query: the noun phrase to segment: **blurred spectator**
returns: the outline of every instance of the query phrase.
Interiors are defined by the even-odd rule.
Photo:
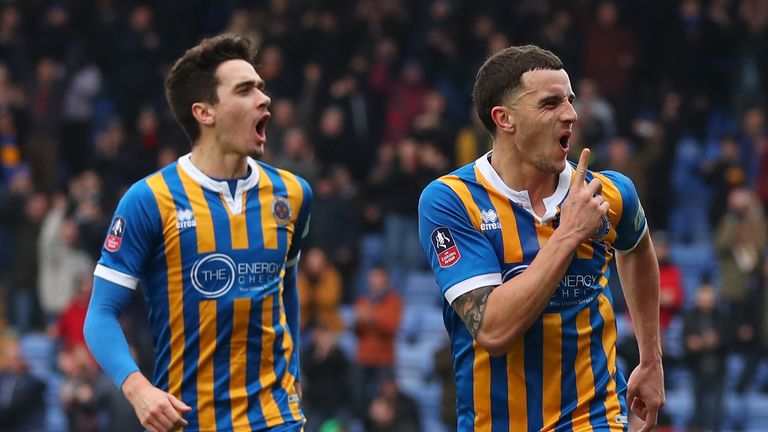
[[[132,167],[137,173],[127,176],[132,179],[138,179],[156,170],[154,163],[156,161],[159,148],[164,137],[161,132],[160,127],[160,123],[156,110],[150,105],[145,105],[139,112],[136,122],[135,133],[131,136],[129,144],[132,149],[136,152],[135,159],[136,165]],[[123,154],[125,158],[125,152]]]
[[[576,92],[578,97],[574,103],[574,108],[578,114],[579,119],[575,127],[579,128],[582,139],[586,147],[602,146],[603,143],[616,134],[616,126],[613,109],[609,102],[601,95],[598,89],[598,83],[591,79],[585,78],[578,82]]]
[[[388,399],[394,401],[398,421],[402,428],[406,430],[420,430],[420,414],[418,405],[412,397],[404,393],[399,387],[394,373],[384,373],[378,385],[379,391],[379,395]]]
[[[27,62],[29,61],[23,22],[19,6],[13,3],[5,3],[0,12],[0,58],[5,65],[10,69],[10,73],[17,79],[24,76],[28,71],[28,67]],[[6,101],[0,101],[1,106]]]
[[[95,388],[100,372],[96,363],[92,358],[85,345],[78,345],[63,351],[59,355],[59,367],[65,376],[60,391],[60,400],[68,418],[69,430],[81,432],[96,432],[100,431],[99,416],[99,407]]]
[[[388,269],[392,272],[394,277],[399,281],[409,272],[423,268],[426,262],[418,246],[418,236],[417,213],[419,198],[423,188],[432,180],[445,172],[437,173],[426,167],[421,163],[418,144],[413,139],[405,139],[398,144],[396,162],[388,171],[378,186],[383,194],[382,198],[384,213],[385,259]]]
[[[59,159],[58,148],[58,138],[61,116],[61,105],[63,90],[61,80],[62,76],[60,66],[51,59],[44,56],[37,63],[34,78],[31,83],[29,91],[29,117],[31,121],[31,132],[23,151],[32,171],[36,189],[45,192],[52,192],[56,186]]]
[[[723,313],[716,307],[717,299],[714,289],[709,285],[701,285],[696,294],[695,306],[685,314],[683,335],[686,355],[686,362],[694,377],[694,411],[689,426],[689,430],[700,431],[719,431],[722,419],[723,389],[726,364],[726,333],[722,326],[725,321]]]
[[[284,137],[282,141],[282,153],[275,159],[275,165],[283,169],[293,172],[307,180],[311,184],[315,184],[321,172],[321,167],[315,156],[314,148],[308,141],[306,134],[301,128],[295,127],[291,127],[285,131]]]
[[[393,289],[387,270],[381,267],[375,267],[369,271],[368,280],[368,292],[357,299],[355,306],[355,331],[358,337],[357,354],[357,364],[361,367],[362,375],[360,381],[362,402],[366,404],[377,390],[377,386],[384,374],[392,373],[395,362],[395,342],[400,323],[403,305],[399,294]]]
[[[160,66],[163,41],[155,29],[155,16],[153,8],[144,2],[133,7],[128,14],[127,27],[116,36],[116,45],[111,48],[117,51],[121,58],[129,58],[130,62],[123,62],[111,73],[112,83],[111,89],[118,103],[119,115],[129,124],[133,124],[144,101],[158,100],[163,93],[162,89],[163,77],[161,73]]]
[[[472,162],[489,151],[491,149],[492,137],[485,128],[479,118],[473,104],[470,108],[470,123],[460,128],[457,134],[454,153],[455,157],[454,166],[462,166]]]
[[[428,84],[424,82],[422,67],[417,61],[411,59],[406,62],[402,69],[400,80],[390,77],[385,78],[382,87],[376,89],[387,93],[387,104],[385,118],[385,128],[384,143],[391,145],[399,142],[407,137],[410,131],[411,119],[415,118],[423,108],[424,100],[430,90]]]
[[[624,94],[633,76],[633,72],[638,61],[638,50],[635,37],[620,21],[620,10],[615,2],[609,0],[598,3],[595,13],[593,25],[589,26],[586,35],[584,75],[598,81],[607,97],[615,103],[617,98]]]
[[[760,269],[755,278],[751,281],[749,303],[747,311],[751,320],[752,326],[742,329],[740,333],[748,333],[751,329],[754,334],[754,344],[746,351],[744,356],[745,364],[739,375],[734,389],[737,394],[743,394],[754,385],[759,365],[768,357],[768,254],[764,253],[761,259]],[[764,379],[759,386],[760,391],[765,392],[768,388],[768,383]],[[744,426],[743,421],[740,426]]]
[[[318,159],[322,162],[325,167],[329,167],[335,164],[340,164],[348,167],[352,166],[354,161],[353,154],[353,150],[354,144],[350,138],[347,128],[345,116],[343,110],[336,106],[329,106],[324,109],[321,115],[318,133],[315,139]]]
[[[721,275],[721,295],[728,306],[732,324],[738,337],[736,342],[750,344],[754,337],[754,318],[749,313],[751,300],[749,289],[750,278],[755,277],[761,262],[762,252],[766,245],[766,222],[762,208],[752,192],[746,189],[735,189],[730,193],[726,212],[717,228],[715,244],[718,253]],[[741,330],[742,325],[749,327],[749,331]]]
[[[713,194],[710,204],[709,219],[711,226],[717,226],[728,207],[728,201],[731,191],[746,184],[747,176],[742,161],[742,156],[736,137],[728,135],[721,138],[719,153],[716,160],[704,164],[699,168],[704,179],[711,187]]]
[[[335,167],[319,178],[314,187],[314,198],[312,212],[312,227],[310,231],[307,244],[322,249],[333,263],[342,273],[345,291],[343,296],[344,300],[349,299],[350,292],[348,283],[354,272],[357,260],[357,250],[359,239],[360,211],[358,206],[356,189],[351,183],[348,171],[342,167]]]
[[[6,300],[11,323],[22,334],[41,326],[39,297],[37,292],[39,265],[39,253],[37,244],[43,221],[48,210],[48,199],[44,194],[34,193],[28,171],[18,171],[12,180],[4,197],[0,198],[0,224],[16,227],[9,234],[10,245],[13,252],[10,261]]]
[[[415,425],[405,419],[400,418],[397,409],[397,405],[396,401],[382,395],[378,395],[373,398],[367,408],[367,415],[365,421],[365,430],[368,432],[415,432],[419,430],[418,425]]]
[[[86,168],[91,156],[93,144],[93,133],[94,99],[101,90],[102,82],[101,70],[94,62],[84,61],[73,73],[65,93],[62,112],[63,120],[60,139],[62,161],[66,164],[70,174],[78,174]]]
[[[137,148],[130,145],[122,121],[113,118],[109,123],[106,129],[96,137],[96,144],[92,167],[101,179],[104,196],[110,199],[107,208],[115,208],[121,190],[148,173],[137,172],[136,165],[141,166],[136,157]]]
[[[4,183],[8,183],[16,171],[24,168],[21,158],[21,152],[19,146],[16,128],[13,118],[9,110],[0,108],[0,184]]]
[[[660,327],[660,332],[664,342],[666,332],[671,321],[678,316],[684,303],[684,290],[681,272],[677,265],[671,262],[669,254],[669,240],[665,232],[656,231],[652,235],[652,239],[659,265],[660,277],[660,311],[659,315]]]
[[[451,160],[455,160],[455,150],[453,146],[457,132],[456,123],[450,116],[447,110],[447,103],[445,97],[438,91],[434,90],[427,93],[424,102],[423,110],[413,119],[412,128],[412,135],[418,142],[425,143],[429,143],[437,147],[441,153]]]
[[[62,347],[66,352],[80,346],[85,346],[85,340],[83,334],[83,329],[93,286],[93,277],[92,272],[88,271],[81,275],[74,294],[69,303],[60,315],[56,323],[52,328],[52,332],[53,336],[62,342]]]
[[[448,339],[434,354],[434,363],[435,373],[441,385],[441,411],[440,416],[444,426],[450,430],[456,429],[457,425],[456,398],[456,380],[452,362],[451,347],[450,341]]]
[[[268,137],[270,151],[277,157],[282,156],[287,150],[287,145],[285,137],[289,129],[293,128],[296,123],[295,114],[295,107],[292,100],[285,98],[273,100],[270,109],[272,116],[267,126],[266,136]],[[295,130],[302,130],[299,127]],[[267,89],[268,94],[270,89]]]
[[[321,326],[333,331],[339,331],[345,328],[338,311],[342,295],[342,281],[339,273],[320,248],[311,248],[305,252],[301,264],[301,270],[298,276],[299,297],[301,305],[301,325],[303,330],[317,326]]]
[[[349,410],[352,394],[350,380],[351,365],[349,360],[337,344],[338,332],[322,324],[318,324],[309,333],[309,343],[304,346],[302,357],[302,385],[304,393],[303,405],[308,421],[308,431],[317,432],[325,422],[332,419],[343,420],[347,418],[352,414]]]
[[[38,293],[46,324],[53,323],[69,302],[75,292],[81,275],[92,270],[95,264],[87,254],[79,248],[79,233],[76,223],[66,215],[68,203],[66,196],[55,196],[51,209],[43,222],[38,242],[39,268]]]
[[[2,345],[0,368],[0,423],[3,431],[12,432],[44,432],[45,408],[44,399],[45,384],[29,373],[26,363],[22,356],[18,341],[12,337],[0,341]]]

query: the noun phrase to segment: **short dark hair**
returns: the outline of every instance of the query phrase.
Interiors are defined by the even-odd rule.
[[[216,89],[219,83],[215,73],[220,64],[229,60],[242,59],[254,65],[254,55],[251,42],[247,38],[231,34],[222,34],[217,36],[204,39],[197,45],[186,51],[184,55],[175,62],[165,82],[165,93],[166,99],[174,116],[190,140],[193,144],[200,136],[200,127],[191,110],[191,106],[196,102],[218,103]]]
[[[534,45],[508,47],[489,57],[480,68],[476,76],[472,96],[478,116],[486,128],[491,134],[495,134],[496,126],[491,117],[491,109],[495,106],[500,105],[503,99],[519,90],[522,84],[522,75],[526,72],[534,70],[559,70],[564,68],[560,59],[553,53]]]

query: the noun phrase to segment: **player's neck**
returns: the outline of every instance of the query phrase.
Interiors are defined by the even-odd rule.
[[[231,152],[224,152],[218,147],[209,143],[200,140],[193,148],[191,152],[191,161],[201,172],[210,177],[220,179],[238,179],[246,176],[248,168],[247,157]]]
[[[559,177],[558,175],[542,171],[536,167],[527,162],[518,154],[508,146],[504,146],[494,145],[491,161],[491,165],[505,184],[512,189],[518,191],[527,191],[532,204],[541,203],[543,199],[552,195],[557,188]]]

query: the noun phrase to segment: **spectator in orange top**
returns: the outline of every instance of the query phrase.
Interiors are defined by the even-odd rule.
[[[398,293],[392,288],[389,275],[385,267],[377,267],[371,269],[368,276],[368,293],[357,300],[355,307],[356,315],[355,330],[358,338],[357,353],[357,362],[361,368],[362,402],[368,403],[377,390],[377,384],[385,374],[391,373],[395,360],[395,344],[397,332],[400,326],[402,307],[402,301]]]
[[[344,325],[338,311],[342,293],[342,280],[338,271],[328,259],[325,253],[320,248],[312,248],[306,253],[306,257],[302,261],[304,265],[298,276],[298,282],[301,311],[301,330],[318,325],[321,325],[335,331],[343,330]]]

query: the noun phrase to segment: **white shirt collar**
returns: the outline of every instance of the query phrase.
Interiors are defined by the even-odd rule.
[[[554,217],[557,213],[558,206],[563,200],[569,191],[572,174],[572,168],[568,162],[560,174],[557,187],[552,195],[543,199],[546,209],[545,214],[541,217],[535,213],[527,190],[519,191],[514,190],[507,186],[492,166],[488,158],[490,151],[476,160],[476,165],[480,173],[493,188],[512,201],[523,206],[532,216],[541,223],[545,223]]]
[[[223,197],[232,214],[240,214],[243,210],[243,193],[257,186],[259,178],[259,169],[256,161],[248,156],[247,161],[250,168],[250,172],[248,176],[242,179],[238,179],[234,197],[232,195],[227,181],[218,181],[206,175],[195,166],[191,160],[191,153],[182,156],[178,159],[178,163],[182,170],[194,181],[203,187],[209,190],[220,193]]]

